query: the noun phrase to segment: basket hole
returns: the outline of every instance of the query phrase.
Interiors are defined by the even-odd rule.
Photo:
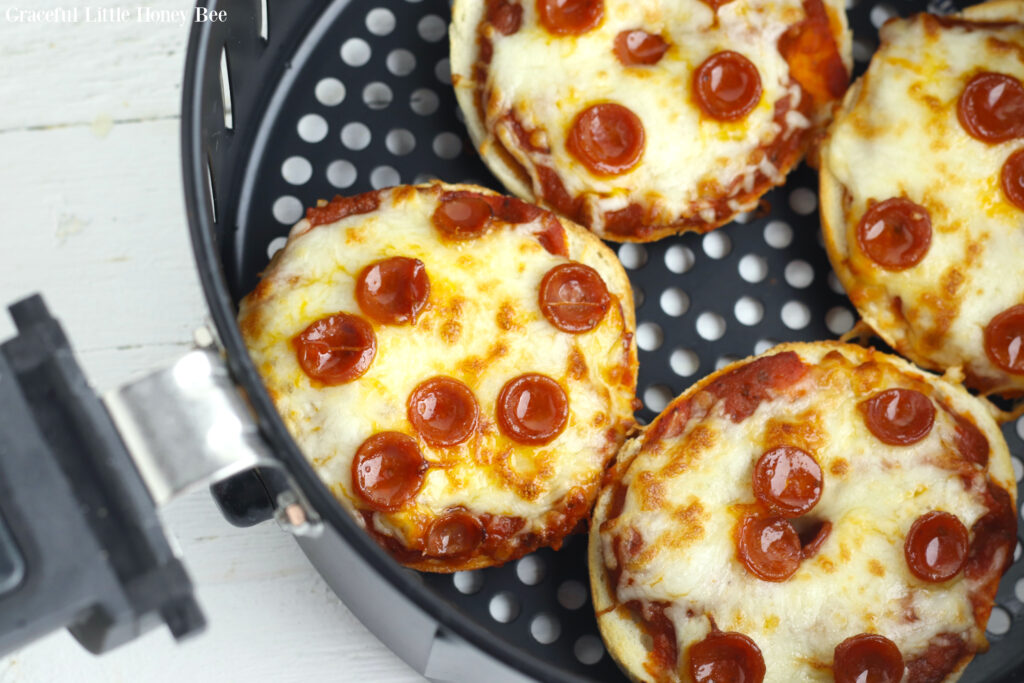
[[[291,156],[282,163],[281,172],[283,179],[287,182],[293,185],[300,185],[304,184],[311,178],[313,170],[310,162],[302,156]]]
[[[389,106],[393,99],[393,94],[391,88],[383,82],[376,81],[370,83],[365,86],[362,92],[362,99],[365,105],[372,110],[380,110]]]
[[[817,195],[810,189],[801,187],[793,190],[790,194],[788,199],[790,208],[797,214],[805,216],[812,214],[817,209]]]
[[[450,160],[455,158],[462,152],[462,139],[457,135],[450,132],[443,132],[434,137],[432,148],[435,155],[441,159]]]
[[[837,275],[831,270],[827,278],[829,288],[836,293],[841,295],[845,295],[845,290]]]
[[[1024,604],[1024,576],[1023,578],[1018,579],[1015,585],[1014,592],[1016,599]]]
[[[737,320],[742,324],[748,326],[752,326],[757,324],[763,319],[764,311],[764,305],[758,300],[749,296],[744,296],[735,302],[734,310],[734,314]]]
[[[343,43],[340,54],[343,62],[347,65],[353,67],[359,67],[364,65],[370,60],[371,54],[371,49],[369,44],[364,40],[360,38],[350,38]]]
[[[259,36],[265,43],[268,39],[269,35],[269,23],[267,0],[261,0],[260,23]]]
[[[212,162],[209,154],[207,154],[205,167],[206,173],[206,184],[210,208],[213,221],[215,224],[217,220],[217,213],[216,196],[212,168]]]
[[[808,262],[801,260],[795,260],[788,263],[784,271],[784,276],[786,281],[791,287],[799,289],[806,288],[813,282],[814,276],[814,272],[813,268]]]
[[[604,648],[600,639],[593,635],[584,635],[577,640],[574,645],[574,654],[578,661],[586,665],[593,665],[600,661],[604,653]]]
[[[373,34],[379,36],[384,36],[389,34],[394,30],[396,22],[395,15],[388,9],[381,7],[370,10],[366,15],[365,22],[368,31]]]
[[[738,271],[742,279],[750,283],[757,283],[762,281],[767,276],[768,268],[766,260],[760,256],[755,254],[746,254],[739,262],[738,267]]]
[[[853,327],[855,320],[853,315],[847,308],[840,306],[831,308],[826,314],[825,319],[826,325],[830,332],[837,336],[844,334],[849,331]]]
[[[314,93],[316,98],[322,105],[330,107],[336,106],[342,102],[346,95],[346,90],[344,84],[338,79],[329,77],[320,80],[315,87]]]
[[[669,363],[671,370],[677,375],[684,377],[688,377],[694,375],[699,368],[699,358],[697,354],[689,349],[675,349],[670,356]]]
[[[1011,457],[1011,464],[1014,475],[1016,481],[1019,482],[1024,478],[1024,464],[1019,458],[1015,457]]]
[[[803,302],[792,300],[783,305],[781,312],[781,318],[784,325],[790,329],[795,330],[801,330],[809,324],[811,317],[810,310]]]
[[[852,55],[855,61],[860,62],[869,62],[875,50],[875,46],[871,41],[861,38],[855,37],[852,42]]]
[[[643,396],[643,402],[646,408],[656,413],[661,413],[672,399],[672,391],[667,385],[652,385],[645,390]]]
[[[702,247],[707,256],[713,259],[721,259],[728,255],[732,248],[731,241],[725,233],[718,231],[709,233],[702,238]]]
[[[425,116],[432,114],[438,109],[439,103],[439,97],[434,91],[426,88],[421,88],[414,91],[410,98],[410,107],[414,113]]]
[[[400,184],[401,180],[399,172],[394,167],[383,165],[374,168],[370,174],[370,180],[371,186],[375,189],[380,189],[386,187],[391,187]]]
[[[433,14],[428,14],[420,19],[417,25],[417,32],[422,39],[428,42],[435,43],[441,41],[447,33],[447,26],[444,20],[440,16]]]
[[[221,92],[224,123],[226,129],[233,129],[233,117],[232,92],[229,67],[226,48],[222,48],[220,56],[220,86]]]
[[[659,348],[662,344],[664,340],[664,335],[662,329],[658,324],[651,322],[643,322],[637,327],[636,338],[638,347],[642,350],[647,351],[653,351]]]
[[[580,582],[573,580],[569,580],[562,583],[557,590],[557,598],[560,605],[566,609],[571,610],[578,610],[586,603],[587,593],[585,588]]]
[[[1005,635],[1010,629],[1012,625],[1012,619],[1008,611],[999,606],[994,606],[992,610],[985,630],[990,634],[998,636]]]
[[[641,245],[630,243],[623,243],[618,250],[618,257],[624,268],[634,270],[639,268],[646,264],[648,256],[646,248]]]
[[[897,10],[892,6],[886,3],[878,3],[870,10],[869,17],[872,24],[876,29],[880,29],[889,19],[899,16]]]
[[[1016,562],[1020,559],[1022,552],[1022,545],[1020,541],[1018,541],[1015,547],[1014,556],[1014,562]]]
[[[290,195],[286,195],[278,198],[274,203],[272,207],[272,214],[279,223],[286,225],[292,225],[297,222],[302,218],[303,210],[303,205],[299,199]]]
[[[645,299],[645,293],[643,289],[638,285],[634,285],[633,290],[634,308],[639,309],[643,306]]]
[[[769,339],[761,339],[756,342],[754,348],[754,352],[759,355],[764,353],[776,346],[779,343],[775,340]]]
[[[518,578],[523,584],[531,586],[536,585],[541,582],[545,574],[545,566],[542,559],[535,555],[528,555],[520,560],[516,565],[516,573]]]
[[[518,616],[520,607],[518,600],[513,593],[507,591],[503,591],[494,595],[489,602],[489,613],[494,620],[500,623],[508,623],[514,620]]]
[[[679,288],[672,287],[663,291],[660,298],[660,306],[664,313],[673,317],[677,317],[686,313],[689,308],[690,302],[687,293]]]
[[[789,246],[793,237],[793,231],[790,225],[783,221],[777,220],[773,220],[766,225],[764,231],[764,238],[766,243],[770,246],[777,249],[782,249]]]
[[[299,137],[304,141],[308,143],[316,143],[322,141],[326,136],[328,132],[328,124],[324,118],[316,114],[307,114],[298,120],[297,130]]]
[[[389,53],[386,59],[386,66],[389,72],[396,76],[405,76],[411,73],[415,69],[416,63],[415,56],[409,50],[403,49],[396,49]]]
[[[716,361],[715,366],[715,370],[720,370],[734,363],[739,360],[739,356],[728,354],[719,357]]]
[[[556,617],[547,613],[540,613],[534,617],[530,624],[530,632],[532,637],[538,642],[542,644],[550,644],[554,642],[559,638],[561,631],[560,623]]]
[[[279,236],[272,239],[268,245],[267,252],[267,256],[272,259],[276,254],[279,251],[284,247],[287,241],[287,237]]]
[[[438,61],[435,67],[435,75],[438,80],[447,85],[451,85],[452,81],[450,63],[449,59],[446,57]]]
[[[483,585],[484,581],[482,573],[475,571],[460,571],[453,574],[453,584],[458,591],[463,594],[474,594],[480,591]]]
[[[715,341],[721,338],[725,334],[726,328],[726,321],[718,314],[710,311],[706,311],[697,318],[696,325],[696,330],[699,336],[704,339],[710,341]]]
[[[394,129],[389,131],[385,139],[385,145],[389,152],[396,156],[402,156],[408,154],[413,151],[416,145],[416,140],[414,135],[407,129]]]
[[[689,248],[682,245],[677,244],[668,248],[665,253],[665,266],[672,272],[678,274],[684,273],[691,269],[696,261],[693,252]]]
[[[333,186],[342,189],[350,187],[355,181],[357,177],[357,169],[351,162],[344,160],[337,160],[328,165],[326,172],[326,176],[329,183]]]
[[[370,130],[365,124],[358,122],[353,122],[345,125],[341,131],[341,140],[343,145],[349,149],[358,151],[364,149],[369,145],[372,138]]]

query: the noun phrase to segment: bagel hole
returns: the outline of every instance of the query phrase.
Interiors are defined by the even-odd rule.
[[[805,559],[812,557],[818,552],[826,540],[831,530],[831,523],[816,516],[806,515],[790,520],[800,540],[802,557]]]

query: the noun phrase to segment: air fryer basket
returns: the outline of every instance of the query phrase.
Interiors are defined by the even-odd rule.
[[[303,546],[333,586],[346,584],[337,567],[348,556],[370,567],[391,593],[421,610],[425,619],[528,675],[547,680],[624,680],[600,643],[589,600],[583,536],[570,539],[560,551],[542,550],[508,566],[450,576],[412,573],[391,561],[347,517],[305,462],[279,420],[246,353],[234,321],[237,301],[255,285],[260,271],[305,207],[323,198],[436,177],[453,182],[475,182],[503,190],[480,161],[468,139],[450,84],[447,35],[450,7],[446,0],[371,2],[352,0],[209,0],[199,5],[226,12],[224,23],[195,23],[189,46],[183,102],[183,155],[188,215],[202,282],[233,373],[248,391],[265,433],[339,543],[331,549],[308,540]],[[727,362],[766,349],[775,342],[832,338],[852,327],[856,315],[828,265],[818,227],[815,172],[801,166],[780,189],[767,194],[770,212],[701,236],[688,234],[647,245],[614,245],[636,291],[640,369],[638,393],[645,405],[638,415],[645,422],[693,381]],[[1002,581],[988,634],[992,649],[971,664],[963,680],[1019,682],[1024,673],[1024,566],[1018,541],[1012,567]],[[863,72],[885,18],[929,9],[923,2],[877,3],[853,0],[849,14],[854,33],[855,76]],[[376,611],[374,631],[408,659],[416,659],[398,641],[409,626]],[[1024,421],[1004,426],[1019,481],[1024,450]]]

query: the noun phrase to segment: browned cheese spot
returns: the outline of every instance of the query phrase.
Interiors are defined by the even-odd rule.
[[[584,379],[587,373],[587,365],[583,354],[575,343],[569,355],[567,372],[569,377],[573,379],[580,380]]]
[[[653,511],[660,510],[664,505],[664,485],[660,479],[653,472],[647,471],[643,471],[637,477],[633,485],[636,491],[640,501],[641,509],[645,511]]]
[[[669,462],[661,471],[661,476],[665,478],[675,477],[685,472],[696,459],[705,451],[709,450],[713,445],[717,437],[717,432],[706,424],[698,424],[689,431],[678,443],[674,444]]]
[[[511,331],[519,329],[521,325],[517,320],[516,313],[516,308],[511,302],[503,302],[500,307],[497,316],[497,324],[500,329],[506,331]]]
[[[829,472],[833,475],[840,478],[845,476],[849,471],[849,464],[845,459],[839,458],[835,458],[829,466]]]
[[[801,449],[813,455],[824,445],[825,440],[822,428],[820,415],[813,409],[809,409],[791,419],[770,418],[765,426],[764,442],[766,450],[779,446],[793,446]]]
[[[868,569],[870,573],[878,577],[883,577],[885,574],[885,570],[883,565],[877,559],[871,558],[868,563]]]

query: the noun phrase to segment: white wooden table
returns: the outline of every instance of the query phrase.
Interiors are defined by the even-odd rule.
[[[184,351],[206,311],[195,273],[186,229],[179,166],[179,103],[188,25],[137,22],[137,7],[165,10],[189,9],[190,0],[0,0],[0,306],[39,290],[64,325],[93,384],[101,391],[168,361]],[[52,635],[0,661],[0,681],[289,681],[312,680],[393,682],[423,680],[361,626],[330,591],[289,537],[271,523],[243,531],[226,524],[206,491],[175,501],[165,512],[166,525],[178,540],[211,625],[204,635],[177,646],[164,628],[101,658],[89,655],[65,632]],[[18,20],[18,10],[66,7],[80,5],[80,23],[28,23]],[[84,5],[129,11],[130,21],[85,23]],[[14,334],[6,315],[0,315],[0,341]]]

